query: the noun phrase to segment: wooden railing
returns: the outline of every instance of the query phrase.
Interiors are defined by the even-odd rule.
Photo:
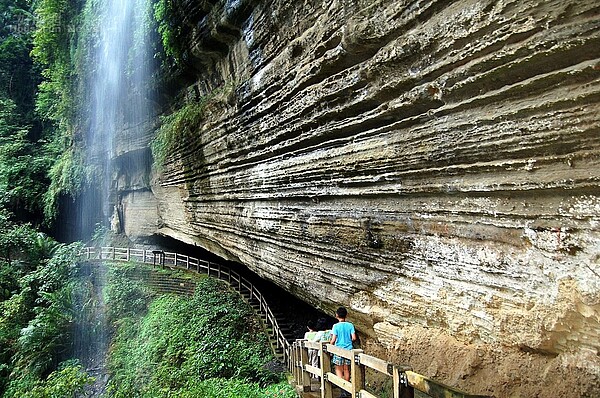
[[[366,390],[366,372],[367,368],[391,378],[392,378],[393,398],[413,398],[416,390],[431,397],[440,398],[491,398],[486,396],[468,394],[435,381],[413,372],[410,366],[400,366],[366,354],[361,349],[346,350],[327,343],[315,342],[304,340],[298,340],[293,343],[291,356],[292,372],[297,384],[298,389],[304,392],[310,391],[311,385],[311,376],[319,377],[320,383],[320,397],[325,398],[333,398],[333,388],[337,387],[351,394],[352,398],[378,398],[378,396]],[[350,360],[350,381],[346,381],[332,372],[332,355],[337,355]],[[320,367],[315,367],[308,363],[308,349],[318,350]]]
[[[202,260],[185,255],[157,250],[150,250],[130,248],[102,247],[85,247],[80,255],[87,260],[104,260],[130,262],[137,262],[151,265],[155,267],[166,267],[206,274],[228,282],[231,287],[242,295],[247,297],[258,305],[257,312],[267,327],[271,329],[272,336],[275,340],[276,349],[280,349],[283,354],[283,358],[289,369],[291,349],[291,345],[282,332],[277,320],[263,295],[249,280],[229,268],[218,263]]]

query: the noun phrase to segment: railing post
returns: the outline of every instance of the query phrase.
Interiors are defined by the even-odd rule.
[[[360,391],[365,388],[365,370],[364,365],[360,365],[360,358],[359,354],[363,353],[363,350],[359,349],[352,349],[352,355],[350,373],[350,380],[352,384],[352,389],[351,391],[352,397],[357,397]]]
[[[143,255],[143,261],[141,262],[146,263],[146,249],[142,249]]]
[[[222,272],[221,268],[222,268],[220,263],[218,263],[217,266],[218,279],[220,280],[221,278],[221,272]]]
[[[115,260],[116,258],[115,248],[113,245],[112,250],[112,259]]]
[[[321,398],[333,398],[333,389],[331,384],[327,379],[327,373],[331,373],[331,355],[327,352],[326,345],[329,343],[323,342],[320,349],[320,363],[322,370],[323,376],[321,379]]]
[[[207,275],[210,276],[211,270],[211,264],[210,260],[207,264]]]
[[[292,345],[293,358],[292,361],[292,367],[291,372],[294,379],[294,387],[296,387],[299,383],[298,371],[297,364],[297,357],[296,353],[297,349],[297,344],[295,341]]]
[[[130,248],[127,248],[126,255],[126,261],[129,262],[130,260]]]
[[[295,372],[295,347],[292,343],[290,357],[289,355],[287,366],[288,364],[288,370],[292,375],[294,378],[294,383],[296,383],[295,375],[294,371]]]
[[[263,296],[263,306],[262,311],[264,311],[264,317],[266,323],[268,320],[268,312],[269,308],[266,302],[266,300]]]
[[[292,345],[291,351],[291,355],[292,357],[290,359],[290,370],[293,374],[293,372],[295,368],[295,363],[296,357],[294,349],[294,348]]]
[[[393,366],[393,388],[394,398],[414,398],[414,388],[408,384],[406,373],[396,366]]]
[[[295,381],[296,386],[299,386],[301,383],[300,357],[300,350],[298,342],[294,342],[293,347],[293,353],[294,358],[293,363],[293,373]]]
[[[190,260],[189,256],[186,256],[186,269],[189,270],[190,268]]]
[[[299,340],[298,345],[300,349],[300,370],[301,368],[300,377],[300,384],[304,393],[310,391],[311,385],[310,378],[310,374],[306,370],[306,366],[308,363],[308,352],[307,348]],[[279,335],[277,339],[279,342]]]

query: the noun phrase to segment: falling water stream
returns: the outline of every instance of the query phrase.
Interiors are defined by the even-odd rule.
[[[94,52],[89,60],[89,74],[86,78],[88,90],[86,94],[88,106],[82,119],[89,121],[86,149],[86,160],[96,170],[97,186],[82,195],[82,212],[89,212],[80,216],[86,225],[81,225],[80,235],[84,240],[98,224],[109,227],[115,224],[114,220],[119,199],[117,181],[115,163],[119,156],[127,156],[127,151],[120,149],[128,139],[137,139],[133,131],[143,135],[143,126],[148,125],[150,97],[147,88],[152,72],[149,45],[148,20],[151,8],[151,0],[102,0],[92,3],[98,20]],[[80,311],[74,330],[74,355],[96,380],[95,385],[88,389],[83,396],[88,397],[99,397],[104,395],[108,376],[105,367],[109,343],[109,333],[102,291],[106,281],[106,272],[104,264],[82,264],[80,273],[84,287],[76,299]],[[133,157],[127,161],[137,160]]]
[[[151,0],[101,0],[98,4],[97,42],[95,48],[95,53],[90,61],[90,74],[87,78],[89,109],[85,110],[89,125],[86,149],[88,160],[99,177],[96,189],[88,199],[84,198],[83,209],[96,209],[95,214],[100,214],[101,220],[93,220],[94,224],[101,224],[108,227],[114,226],[114,220],[119,198],[117,192],[125,187],[119,187],[117,171],[114,166],[118,158],[124,156],[130,161],[140,160],[133,155],[127,153],[128,141],[136,141],[144,132],[144,127],[150,118],[149,110],[151,101],[148,88],[152,73],[152,62],[149,35]]]
[[[106,356],[108,349],[110,336],[106,313],[106,309],[103,294],[103,290],[106,284],[106,268],[100,263],[85,263],[80,266],[79,275],[79,288],[76,293],[74,299],[76,311],[75,321],[73,327],[73,356],[78,359],[89,375],[95,378],[95,382],[86,388],[81,397],[100,397],[104,394],[108,379],[108,373],[106,367]]]

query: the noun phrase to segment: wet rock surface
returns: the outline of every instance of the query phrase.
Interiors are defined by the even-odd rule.
[[[473,392],[507,396],[600,396],[600,129],[600,1],[548,1],[308,1],[179,2],[189,42],[189,66],[197,80],[181,91],[189,102],[218,91],[207,104],[204,122],[193,137],[184,138],[167,158],[164,169],[145,179],[122,179],[119,188],[124,195],[123,229],[138,239],[158,233],[200,247],[243,265],[328,313],[342,303],[350,309],[350,317],[367,336],[370,349],[414,366],[415,370]]]

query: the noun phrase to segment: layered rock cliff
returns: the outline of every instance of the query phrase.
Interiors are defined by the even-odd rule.
[[[186,76],[194,76],[170,110],[203,99],[203,119],[191,135],[183,136],[155,171],[122,169],[118,180],[125,232],[139,240],[156,233],[194,244],[241,263],[317,307],[329,311],[346,304],[353,320],[368,337],[367,347],[399,362],[410,363],[418,371],[473,392],[509,396],[599,396],[600,386],[600,0],[409,1],[199,1],[178,0],[177,5],[186,42]],[[121,145],[120,162],[149,146],[152,133],[141,141]]]

